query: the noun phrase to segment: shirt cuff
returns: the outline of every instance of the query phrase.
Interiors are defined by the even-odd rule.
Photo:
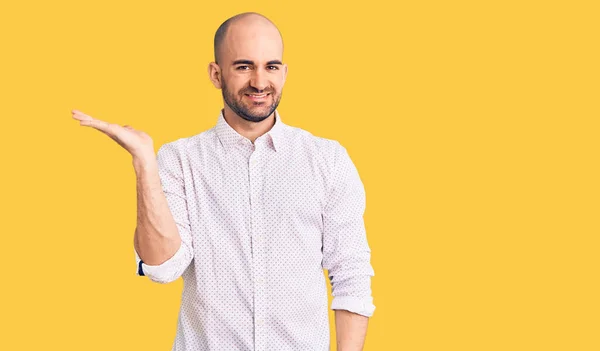
[[[333,298],[331,306],[332,310],[342,309],[368,317],[372,316],[376,307],[372,304],[373,300],[372,296],[366,297],[342,296],[337,296]]]
[[[147,276],[153,281],[166,283],[174,280],[171,278],[179,267],[185,255],[185,244],[182,242],[179,248],[172,257],[159,265],[149,265],[143,262],[134,247],[137,268],[136,271],[136,275],[141,276]]]

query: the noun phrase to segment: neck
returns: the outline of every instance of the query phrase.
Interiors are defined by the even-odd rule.
[[[275,122],[275,112],[262,121],[260,122],[253,122],[245,120],[234,112],[226,104],[223,110],[223,115],[226,121],[236,132],[250,140],[253,144],[256,139],[270,130],[273,126]]]

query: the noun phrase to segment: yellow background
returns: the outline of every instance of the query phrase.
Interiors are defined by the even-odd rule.
[[[78,109],[97,118],[142,129],[153,137],[156,149],[164,143],[205,131],[215,124],[223,100],[208,80],[206,68],[211,59],[214,30],[229,16],[245,11],[258,11],[271,18],[283,33],[289,73],[279,111],[286,123],[341,142],[347,148],[361,175],[367,192],[366,227],[376,274],[372,281],[375,313],[369,324],[365,350],[600,350],[600,307],[599,68],[599,11],[595,1],[478,1],[256,2],[17,1],[0,5],[0,82],[2,218],[2,281],[0,350],[170,350],[175,335],[182,280],[164,286],[135,275],[133,240],[136,216],[135,177],[129,154],[108,137],[71,119],[71,109]],[[331,310],[332,346],[336,342]]]

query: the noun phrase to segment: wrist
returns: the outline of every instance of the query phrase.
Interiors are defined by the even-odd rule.
[[[138,171],[143,171],[143,170],[156,168],[157,162],[157,161],[154,154],[145,154],[147,155],[137,156],[133,156],[132,162],[135,170]]]

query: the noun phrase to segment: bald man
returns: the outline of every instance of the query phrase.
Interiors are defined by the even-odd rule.
[[[337,350],[363,350],[369,318],[374,310],[370,281],[374,274],[364,225],[365,191],[357,170],[344,147],[338,141],[315,136],[305,130],[285,124],[277,110],[287,74],[287,65],[283,63],[283,40],[277,27],[267,18],[257,13],[243,13],[227,20],[217,30],[214,41],[215,61],[208,65],[209,78],[214,86],[222,91],[224,105],[213,128],[195,135],[164,144],[155,155],[152,139],[145,133],[130,127],[104,122],[74,110],[73,117],[111,137],[131,154],[137,180],[138,217],[134,238],[136,273],[158,283],[168,283],[183,277],[184,284],[175,340],[172,349],[178,351],[223,350],[330,351],[327,287],[323,269],[327,269],[332,288]]]

